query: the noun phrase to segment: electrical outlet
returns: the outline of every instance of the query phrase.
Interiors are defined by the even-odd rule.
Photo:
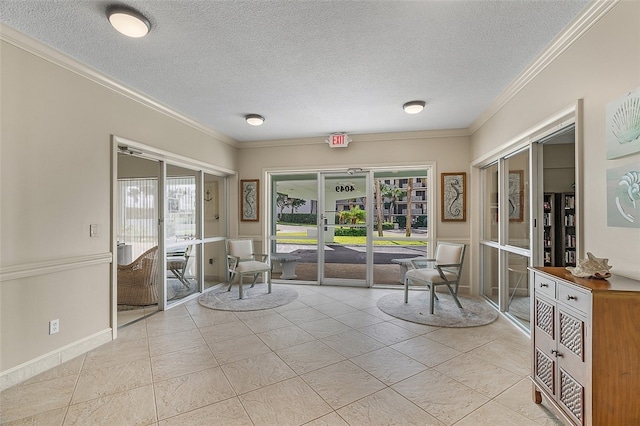
[[[214,260],[213,258],[209,258],[209,264],[212,265],[214,264]]]
[[[49,323],[49,334],[51,335],[59,332],[59,319],[54,319],[56,320],[51,320]]]

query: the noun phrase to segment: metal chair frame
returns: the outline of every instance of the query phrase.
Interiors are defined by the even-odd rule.
[[[235,277],[239,276],[238,284],[239,286],[239,299],[244,299],[243,280],[244,275],[253,275],[253,280],[251,287],[253,289],[259,275],[263,273],[267,274],[268,293],[271,293],[271,268],[268,255],[255,253],[253,247],[253,240],[249,239],[226,239],[227,261],[227,271],[229,287],[227,291],[231,290]]]
[[[446,286],[458,307],[463,308],[457,296],[458,290],[466,248],[465,244],[445,242],[439,242],[436,248],[436,258],[432,259],[411,259],[411,265],[413,269],[408,270],[404,279],[404,301],[408,304],[409,287],[410,283],[419,283],[429,288],[430,292],[430,313],[434,315],[434,300],[437,299],[435,292],[436,287],[440,285]]]

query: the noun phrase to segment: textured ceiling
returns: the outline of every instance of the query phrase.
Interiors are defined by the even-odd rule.
[[[124,37],[111,28],[104,14],[109,2],[68,0],[1,0],[0,21],[199,122],[239,141],[325,136],[342,130],[352,134],[466,128],[545,48],[587,4],[585,0],[433,1],[254,1],[147,0],[126,2],[149,18],[153,30],[141,40]],[[402,112],[402,103],[416,99],[427,101],[426,109],[415,116]],[[259,127],[247,126],[242,117],[250,112],[266,116],[266,123]]]

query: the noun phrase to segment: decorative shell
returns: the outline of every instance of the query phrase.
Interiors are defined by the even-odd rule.
[[[626,144],[634,141],[640,138],[640,98],[636,97],[632,97],[624,102],[616,111],[612,118],[611,128],[612,132],[620,144]]]
[[[578,265],[575,267],[567,267],[566,269],[570,271],[573,276],[580,277],[592,277],[601,279],[605,279],[611,276],[609,270],[613,267],[608,265],[608,259],[604,258],[596,258],[591,252],[587,252],[588,259],[582,259],[578,261]]]

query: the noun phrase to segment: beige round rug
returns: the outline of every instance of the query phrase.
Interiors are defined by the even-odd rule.
[[[268,309],[273,308],[287,304],[297,299],[298,294],[295,290],[288,288],[283,288],[276,285],[272,285],[272,293],[268,293],[267,284],[260,283],[255,285],[252,289],[249,284],[244,286],[244,299],[238,299],[238,288],[235,284],[231,289],[231,291],[227,291],[228,285],[223,285],[205,293],[199,296],[198,300],[200,304],[208,308],[219,310],[234,311],[248,311]]]
[[[380,298],[377,303],[378,308],[388,315],[408,321],[421,324],[444,327],[474,327],[488,324],[496,320],[498,316],[498,312],[480,297],[473,296],[457,295],[463,308],[458,308],[450,294],[437,292],[438,300],[434,300],[434,314],[429,313],[429,291],[409,291],[409,303],[404,304],[404,292],[400,291],[391,293]]]

